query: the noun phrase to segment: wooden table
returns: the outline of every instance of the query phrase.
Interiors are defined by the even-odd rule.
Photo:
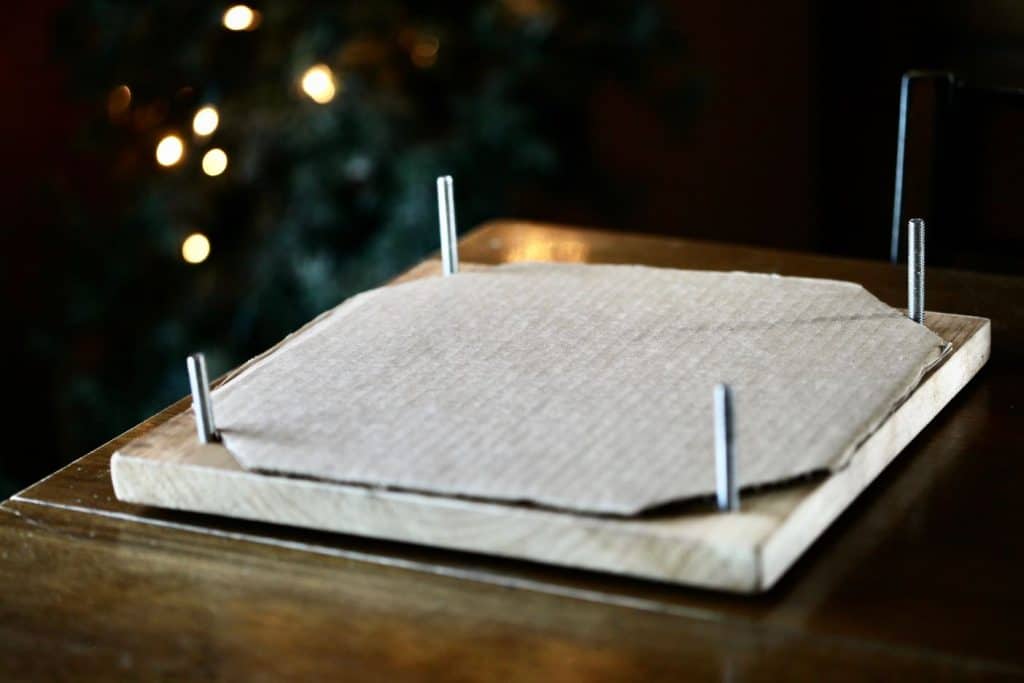
[[[645,680],[654,677],[722,679],[861,679],[867,676],[1024,677],[1024,547],[1019,523],[1024,522],[1024,431],[1020,387],[1024,378],[1024,279],[931,269],[928,274],[928,309],[990,317],[993,321],[993,355],[988,365],[770,594],[752,599],[423,548],[124,505],[113,498],[107,461],[116,447],[189,407],[185,399],[0,505],[0,678],[272,680],[281,678],[332,679]],[[893,305],[905,304],[905,269],[887,264],[689,241],[498,221],[475,230],[461,241],[462,260],[491,263],[519,260],[621,262],[704,269],[735,269],[854,280]]]

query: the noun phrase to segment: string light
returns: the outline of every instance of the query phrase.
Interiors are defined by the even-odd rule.
[[[210,253],[211,248],[209,240],[204,234],[196,232],[186,237],[181,246],[181,253],[184,260],[188,263],[193,264],[197,264],[201,263],[207,259]]]
[[[552,3],[548,0],[503,0],[503,4],[507,10],[521,19],[535,19],[543,17],[552,13]]]
[[[225,12],[222,19],[223,26],[229,30],[234,31],[245,31],[254,29],[258,25],[259,19],[259,13],[255,11],[247,5],[239,4],[229,7]]]
[[[184,154],[184,144],[181,138],[174,134],[170,134],[161,139],[156,148],[155,156],[158,163],[163,166],[167,167],[172,166],[180,162]]]
[[[201,136],[207,136],[212,134],[217,128],[219,124],[219,115],[216,108],[208,105],[199,109],[194,116],[192,125],[195,133]]]
[[[323,64],[318,64],[309,68],[301,78],[301,88],[312,100],[320,104],[325,104],[329,102],[335,97],[336,89],[334,75],[330,68]]]
[[[210,176],[218,176],[226,170],[228,163],[228,158],[224,150],[217,148],[213,148],[206,152],[202,159],[202,168],[205,173]]]
[[[436,61],[439,48],[439,40],[435,35],[425,34],[417,37],[412,47],[410,57],[415,66],[419,68],[428,68],[434,65]]]
[[[110,118],[117,118],[126,113],[131,104],[132,96],[130,88],[126,85],[120,85],[112,90],[108,97],[107,107]]]

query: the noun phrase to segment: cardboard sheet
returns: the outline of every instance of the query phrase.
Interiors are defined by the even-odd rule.
[[[940,338],[852,283],[750,274],[571,264],[516,264],[383,288],[356,296],[289,338],[214,391],[215,415],[226,446],[244,467],[299,476],[493,500],[527,502],[580,512],[629,515],[668,502],[708,495],[714,491],[712,387],[722,380],[734,391],[738,472],[742,487],[776,483],[808,473],[842,467],[858,445],[910,391],[947,348]]]

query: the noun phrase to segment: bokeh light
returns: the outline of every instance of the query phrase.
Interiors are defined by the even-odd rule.
[[[120,85],[113,89],[109,94],[107,104],[108,113],[111,118],[119,118],[127,112],[131,104],[132,96],[130,88],[126,85]]]
[[[228,163],[228,158],[224,150],[217,148],[213,148],[206,152],[202,159],[202,168],[205,173],[210,176],[218,176],[226,170]]]
[[[202,136],[207,136],[212,134],[217,128],[219,124],[219,115],[216,108],[208,105],[201,108],[197,111],[193,119],[193,129],[196,134]]]
[[[319,104],[324,104],[329,102],[335,97],[336,87],[334,75],[330,68],[323,64],[318,64],[309,68],[304,74],[301,80],[301,88],[306,95]]]
[[[251,30],[255,28],[258,22],[259,14],[248,6],[241,4],[230,6],[224,13],[222,20],[223,26],[229,30],[234,31],[242,31]]]
[[[186,237],[181,246],[181,253],[184,260],[188,263],[193,264],[197,264],[201,263],[207,259],[210,253],[211,248],[209,240],[204,234],[196,232]]]
[[[422,68],[429,68],[435,64],[440,44],[439,40],[436,36],[428,34],[424,34],[417,37],[411,48],[410,55],[411,59],[415,66]]]
[[[184,154],[184,144],[181,138],[174,134],[170,134],[161,139],[156,148],[155,156],[158,163],[163,166],[167,167],[172,166],[180,162]]]

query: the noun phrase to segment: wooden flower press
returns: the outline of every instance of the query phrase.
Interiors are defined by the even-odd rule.
[[[718,509],[696,503],[628,519],[582,515],[530,506],[445,497],[271,475],[244,470],[217,439],[208,384],[200,357],[190,360],[198,440],[191,416],[181,414],[145,437],[124,447],[112,458],[112,476],[118,497],[126,501],[505,556],[740,592],[767,590],[848,505],[984,364],[989,352],[989,322],[984,319],[943,314],[923,314],[923,225],[913,226],[910,278],[910,315],[952,344],[952,352],[926,375],[916,389],[859,447],[847,467],[827,477],[754,492],[739,502],[730,432],[728,390],[716,392],[716,423],[707,427],[717,431]],[[458,272],[450,178],[439,180],[443,267],[446,275]]]

